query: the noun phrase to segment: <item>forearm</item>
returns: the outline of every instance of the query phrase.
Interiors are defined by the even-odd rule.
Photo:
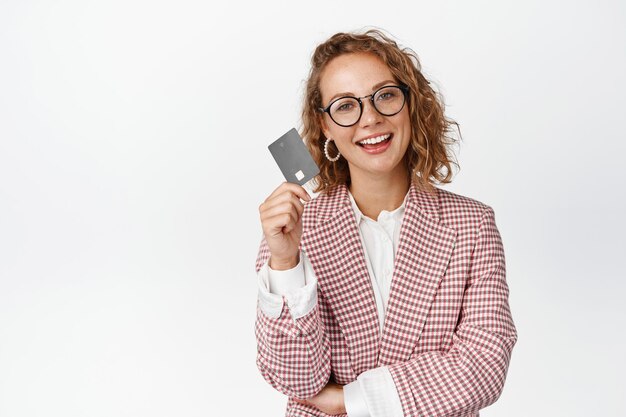
[[[435,351],[426,352],[411,360],[391,365],[389,369],[397,387],[406,416],[462,416],[488,406],[497,400],[501,393],[505,380],[515,337],[499,338],[484,333],[478,337],[479,330],[473,329],[474,336],[478,336],[475,340],[488,339],[489,349],[483,349],[475,343],[463,343],[455,335],[455,345],[446,353]]]
[[[330,374],[330,351],[329,342],[320,322],[317,307],[303,317],[294,319],[289,311],[289,307],[285,304],[279,318],[275,319],[267,316],[258,308],[255,330],[257,341],[257,365],[264,378],[275,388],[286,395],[301,398],[308,398],[317,394],[327,384]]]
[[[506,281],[504,253],[500,236],[495,224],[494,212],[488,207],[483,213],[471,259],[458,323],[452,337],[451,347],[446,351],[432,350],[419,354],[407,361],[394,364],[389,367],[399,393],[406,416],[460,416],[477,411],[495,402],[501,394],[507,373],[512,351],[517,339],[517,334],[508,303],[508,287]]]
[[[257,318],[255,330],[258,345],[257,364],[264,378],[278,390],[289,396],[304,398],[310,397],[318,393],[328,381],[330,373],[330,346],[319,315],[317,303],[317,283],[312,269],[303,253],[301,262],[293,269],[286,271],[272,271],[266,262],[258,271],[259,291]]]

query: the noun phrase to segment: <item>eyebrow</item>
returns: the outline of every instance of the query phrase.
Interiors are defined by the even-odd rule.
[[[396,83],[396,81],[394,80],[386,80],[375,84],[372,88],[372,92],[376,91],[379,88],[389,83]],[[339,97],[350,96],[352,96],[357,97],[353,94],[355,93],[347,92],[341,92],[343,93],[338,93],[331,97],[329,101],[329,103]]]

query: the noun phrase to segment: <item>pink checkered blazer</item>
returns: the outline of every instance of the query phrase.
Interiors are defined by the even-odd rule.
[[[383,331],[381,335],[374,295],[358,230],[346,186],[340,186],[320,195],[304,207],[301,248],[306,252],[318,280],[318,304],[309,314],[294,320],[285,301],[279,318],[270,318],[258,308],[255,329],[258,349],[257,364],[264,378],[275,388],[289,397],[286,416],[326,416],[317,409],[293,401],[293,397],[308,398],[319,392],[330,379],[340,384],[348,384],[364,371],[381,366],[388,366],[398,391],[405,416],[478,416],[480,409],[496,401],[502,390],[517,333],[509,309],[503,247],[491,208],[477,201],[438,188],[433,194],[418,190],[413,184],[406,202]],[[256,262],[257,272],[271,255],[263,239]]]

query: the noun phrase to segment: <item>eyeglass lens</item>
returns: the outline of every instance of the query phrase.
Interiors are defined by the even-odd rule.
[[[404,104],[405,98],[403,91],[398,86],[390,86],[379,89],[374,93],[372,102],[376,110],[383,115],[390,116],[398,113],[402,108]],[[333,102],[329,110],[331,118],[339,125],[348,126],[355,124],[360,118],[362,111],[362,106],[358,99],[353,97],[344,97]]]

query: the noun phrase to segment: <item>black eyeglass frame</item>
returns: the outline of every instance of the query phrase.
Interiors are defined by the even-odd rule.
[[[373,108],[380,114],[384,116],[392,116],[398,114],[404,107],[406,103],[407,99],[408,92],[410,91],[409,87],[405,85],[385,85],[376,90],[372,94],[361,97],[347,96],[339,97],[334,100],[325,108],[319,106],[318,110],[323,113],[327,113],[333,122],[338,125],[342,127],[349,127],[353,126],[359,122],[362,116],[363,112],[363,104],[362,99],[369,98]],[[390,114],[386,114],[381,112],[376,106],[374,100],[374,96],[380,91],[384,89],[389,87],[393,87],[398,88],[403,92],[404,98],[403,104],[397,112]],[[334,119],[330,113],[330,109],[334,103],[338,101],[346,98],[355,99],[359,103],[360,111],[359,116],[355,122],[351,124],[347,125],[340,124]]]

